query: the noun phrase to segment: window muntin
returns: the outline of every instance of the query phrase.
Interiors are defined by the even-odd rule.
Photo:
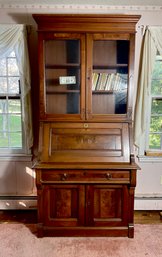
[[[17,152],[22,151],[23,146],[22,133],[22,120],[21,103],[20,80],[19,70],[17,65],[15,53],[13,52],[6,58],[0,59],[0,151],[8,151]]]
[[[148,145],[148,149],[151,150],[155,150],[162,151],[162,56],[158,55],[157,54],[155,64],[152,76],[151,85],[151,104],[150,121],[149,126]]]

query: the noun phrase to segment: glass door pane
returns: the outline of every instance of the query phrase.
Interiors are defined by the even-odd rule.
[[[57,39],[55,40],[49,40],[45,41],[44,45],[45,49],[45,83],[46,105],[46,113],[53,114],[80,114],[80,40],[76,39],[77,40],[67,39]]]
[[[129,41],[125,40],[93,40],[93,55],[92,86],[92,114],[125,114],[127,111],[127,103],[128,81],[128,63],[129,45]]]

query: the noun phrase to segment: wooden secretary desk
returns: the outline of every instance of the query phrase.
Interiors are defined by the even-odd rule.
[[[135,28],[140,16],[133,15],[60,15],[32,14],[38,25],[39,77],[40,112],[39,159],[35,167],[38,196],[38,236],[123,236],[134,237],[133,217],[134,207],[134,191],[136,183],[136,174],[137,166],[134,161],[132,146],[132,102],[133,95]]]

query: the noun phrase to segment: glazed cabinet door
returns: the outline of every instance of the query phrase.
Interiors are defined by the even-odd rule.
[[[41,118],[54,119],[60,120],[61,119],[65,120],[68,119],[80,120],[84,115],[85,79],[85,36],[80,34],[74,33],[39,33],[39,55],[40,71],[39,69],[40,77],[40,114]]]
[[[63,185],[45,185],[42,194],[43,199],[41,209],[42,207],[43,218],[42,216],[44,226],[65,227],[69,227],[82,226],[84,223],[84,207],[85,203],[84,201],[85,197],[85,193],[84,186],[80,185],[67,185],[61,184]]]
[[[87,202],[87,216],[86,214],[87,219],[86,221],[87,225],[94,226],[122,226],[127,225],[128,221],[128,210],[129,202],[128,193],[128,189],[126,185],[101,185],[97,184],[99,185],[93,185],[87,186],[86,196]]]
[[[111,115],[116,117],[120,115],[120,119],[126,115],[128,107],[129,77],[129,69],[130,61],[132,62],[129,57],[130,55],[130,44],[132,46],[131,40],[129,34],[101,33],[95,33],[93,34],[88,34],[87,37],[87,78],[87,106],[87,119],[98,119],[102,120],[109,119]]]

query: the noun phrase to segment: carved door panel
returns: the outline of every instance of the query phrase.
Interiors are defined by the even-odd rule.
[[[92,226],[123,226],[127,224],[128,220],[128,212],[129,204],[128,189],[126,185],[95,185],[91,186],[87,186],[86,196],[87,202],[87,210],[86,208],[87,213],[86,217],[87,217],[86,223]]]
[[[43,206],[42,206],[44,214],[44,225],[47,226],[58,226],[63,227],[72,226],[70,227],[78,226],[82,226],[84,223],[84,210],[85,196],[84,198],[85,193],[84,186],[80,185],[49,185],[51,186],[46,186],[44,187],[43,198]]]

